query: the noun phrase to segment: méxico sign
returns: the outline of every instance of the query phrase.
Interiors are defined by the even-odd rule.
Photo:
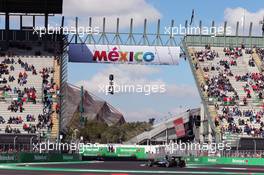
[[[90,63],[106,63],[141,64],[148,64],[169,65],[173,65],[177,64],[180,56],[180,47],[156,46],[136,46],[114,45],[98,45],[76,44],[69,44],[69,62]]]

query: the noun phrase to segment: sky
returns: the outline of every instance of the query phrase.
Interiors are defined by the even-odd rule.
[[[154,117],[157,122],[176,115],[190,108],[195,108],[200,107],[201,100],[193,77],[188,62],[181,58],[179,65],[165,66],[123,65],[87,64],[68,63],[68,81],[74,85],[83,86],[92,93],[108,102],[117,109],[122,112],[127,121],[144,121]],[[182,1],[170,0],[76,0],[64,0],[63,14],[66,18],[66,25],[70,26],[74,24],[74,17],[79,16],[79,26],[87,26],[89,17],[93,17],[93,26],[97,26],[101,27],[103,17],[106,17],[106,31],[115,31],[115,21],[118,16],[120,19],[120,25],[121,31],[129,31],[129,26],[130,18],[134,18],[135,32],[142,32],[144,19],[148,19],[148,27],[147,31],[151,33],[156,31],[157,20],[161,19],[161,32],[163,32],[164,27],[169,26],[172,19],[175,20],[175,25],[184,25],[186,20],[190,20],[193,8],[195,10],[194,21],[194,25],[198,25],[200,19],[204,26],[210,26],[213,19],[217,25],[223,25],[224,21],[227,21],[228,25],[232,27],[232,31],[235,32],[236,21],[240,22],[239,35],[247,35],[249,23],[253,21],[253,35],[259,35],[261,31],[261,27],[259,21],[263,19],[264,15],[264,11],[263,0],[223,0],[219,1],[205,0],[186,0]],[[165,84],[166,92],[147,96],[141,93],[121,93],[113,95],[106,95],[98,91],[98,83],[109,84],[108,76],[112,73],[115,75],[114,83],[123,84]],[[60,16],[51,18],[50,23],[54,25],[60,25]],[[17,28],[17,22],[18,18],[14,18],[11,28]],[[37,25],[43,24],[43,19],[37,17]],[[30,18],[24,20],[23,25],[30,25]],[[4,27],[4,19],[0,17],[0,27]],[[244,24],[246,30],[242,31],[242,23]]]

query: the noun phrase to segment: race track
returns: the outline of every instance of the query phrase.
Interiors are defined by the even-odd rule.
[[[85,161],[81,162],[72,162],[56,163],[58,162],[50,163],[31,163],[9,164],[0,164],[0,175],[50,175],[140,175],[145,174],[158,175],[167,174],[165,175],[182,174],[264,174],[264,167],[256,166],[241,166],[219,165],[214,165],[208,166],[196,164],[188,164],[186,168],[171,168],[149,167],[145,166],[146,162],[134,161],[109,161],[105,162],[101,161]]]

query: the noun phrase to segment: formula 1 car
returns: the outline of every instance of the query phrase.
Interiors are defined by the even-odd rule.
[[[152,167],[156,166],[157,167],[168,167],[166,168],[173,167],[178,167],[182,168],[186,166],[186,164],[185,160],[182,159],[182,157],[173,156],[169,157],[170,156],[164,156],[166,157],[162,158],[151,160],[148,162],[147,166]]]

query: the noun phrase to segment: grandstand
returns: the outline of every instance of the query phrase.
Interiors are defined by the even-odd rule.
[[[54,111],[54,107],[59,89],[54,79],[55,72],[54,67],[55,58],[54,54],[45,51],[41,43],[36,46],[32,43],[26,44],[21,44],[13,43],[12,48],[6,51],[1,51],[1,55],[0,60],[1,64],[0,73],[0,92],[1,96],[0,107],[0,114],[1,118],[0,131],[0,135],[10,135],[11,137],[15,134],[28,135],[26,134],[37,135],[40,137],[47,138],[53,129],[53,123],[52,116],[59,111]]]
[[[240,138],[247,137],[258,137],[263,138],[264,134],[263,127],[264,126],[263,117],[264,113],[263,108],[263,75],[262,73],[263,57],[261,57],[262,50],[257,47],[263,47],[263,44],[259,38],[253,38],[239,37],[219,37],[213,38],[209,36],[203,36],[203,38],[197,38],[200,36],[187,36],[184,41],[185,49],[189,59],[190,65],[194,74],[197,86],[203,102],[211,129],[216,141],[226,140],[231,142],[236,145]]]

